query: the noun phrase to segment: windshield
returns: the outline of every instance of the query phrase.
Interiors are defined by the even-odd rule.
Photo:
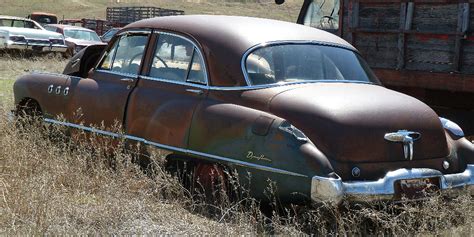
[[[80,30],[65,30],[64,33],[65,37],[69,37],[71,38],[84,40],[91,41],[101,41],[99,37],[96,33],[92,31]]]
[[[337,47],[312,44],[282,44],[280,45],[270,46],[259,48],[251,53],[246,60],[246,68],[249,79],[252,85],[259,85],[296,82],[332,80],[366,82],[379,84],[378,80],[367,65],[365,61],[356,53],[350,50]]]

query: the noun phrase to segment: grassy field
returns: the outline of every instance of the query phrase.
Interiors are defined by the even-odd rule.
[[[33,5],[31,1],[23,0],[2,0],[2,14],[20,16],[25,16],[34,11],[44,11],[57,14],[59,18],[96,18],[105,19],[106,6],[152,6],[179,10],[183,10],[188,14],[211,14],[242,15],[269,18],[284,20],[295,22],[302,4],[303,0],[287,0],[285,4],[281,6],[276,5],[273,0],[249,1],[245,1],[249,3],[240,3],[240,1],[202,0],[119,0],[76,0],[66,1],[44,0],[35,0]]]

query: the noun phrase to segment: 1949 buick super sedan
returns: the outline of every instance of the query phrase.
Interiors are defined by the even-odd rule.
[[[368,67],[355,48],[337,36],[313,28],[272,20],[243,17],[217,16],[173,16],[143,20],[130,24],[120,31],[107,46],[90,46],[72,58],[63,74],[34,73],[20,77],[14,85],[14,91],[17,114],[22,110],[34,110],[40,112],[45,122],[97,133],[105,136],[118,137],[169,151],[168,159],[183,159],[193,164],[195,176],[211,187],[214,177],[227,178],[224,170],[235,170],[241,182],[246,182],[253,197],[264,199],[264,192],[270,180],[277,186],[276,193],[282,202],[329,201],[337,203],[344,199],[352,201],[377,200],[397,200],[404,195],[411,196],[428,188],[447,193],[462,189],[473,194],[474,174],[474,145],[464,137],[461,129],[451,121],[439,117],[427,105],[409,96],[384,88]],[[107,129],[119,120],[124,132],[116,133]],[[106,129],[96,129],[101,123]]]

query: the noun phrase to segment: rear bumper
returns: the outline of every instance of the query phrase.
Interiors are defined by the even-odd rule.
[[[26,50],[38,52],[65,52],[67,51],[67,47],[66,45],[52,44],[39,44],[27,43],[19,42],[15,42],[13,43],[4,45],[4,49],[11,49]]]
[[[440,184],[440,192],[447,193],[455,192],[466,189],[472,195],[474,195],[474,165],[467,165],[465,172],[444,175],[438,170],[418,168],[416,169],[400,169],[386,173],[386,176],[376,181],[343,182],[340,178],[329,178],[317,176],[312,178],[311,193],[312,200],[318,202],[329,202],[337,204],[344,199],[355,202],[387,201],[396,200],[397,196],[395,189],[395,182],[401,180],[431,178],[439,178]]]

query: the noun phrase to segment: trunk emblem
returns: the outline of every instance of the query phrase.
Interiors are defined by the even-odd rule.
[[[415,141],[421,138],[421,134],[420,133],[406,130],[399,130],[398,132],[390,133],[386,133],[384,137],[387,141],[403,143],[405,160],[406,159],[408,159],[412,160],[413,158],[413,149],[414,151],[413,145],[414,141]]]

